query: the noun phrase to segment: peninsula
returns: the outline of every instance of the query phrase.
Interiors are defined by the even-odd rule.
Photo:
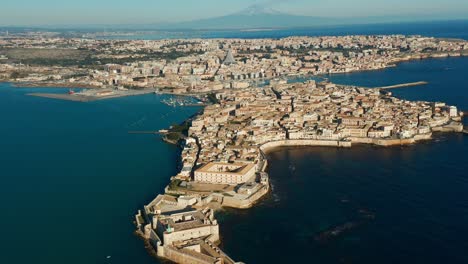
[[[410,144],[431,138],[433,131],[463,132],[461,121],[463,114],[454,106],[448,106],[444,103],[414,102],[398,99],[379,89],[367,89],[358,87],[337,85],[327,82],[317,83],[313,81],[291,84],[279,81],[263,87],[230,90],[217,93],[218,103],[205,107],[203,113],[193,120],[184,141],[181,159],[182,168],[179,174],[173,177],[164,194],[160,195],[136,215],[137,232],[142,235],[157,255],[179,263],[233,263],[232,259],[214,245],[219,240],[218,225],[212,210],[220,207],[249,208],[269,191],[269,178],[266,171],[267,163],[265,153],[272,149],[283,146],[315,146],[350,147],[356,143],[388,146]]]

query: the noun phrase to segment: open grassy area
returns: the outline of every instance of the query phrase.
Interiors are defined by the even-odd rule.
[[[52,66],[50,65],[62,66],[77,65],[86,58],[90,55],[89,51],[78,50],[72,49],[49,49],[27,48],[15,48],[11,49],[0,49],[0,54],[5,55],[8,59],[9,62],[20,63],[34,65],[41,65]]]
[[[82,49],[50,49],[28,48],[10,48],[4,49],[0,48],[0,55],[5,55],[10,63],[21,63],[30,65],[43,66],[97,66],[112,63],[121,64],[147,60],[161,60],[159,59],[173,60],[190,55],[202,54],[204,52],[181,52],[177,51],[163,52],[145,51],[122,53],[117,52],[117,53],[106,56],[101,56],[100,52]],[[128,55],[123,57],[115,57],[114,55],[122,56],[123,55]]]

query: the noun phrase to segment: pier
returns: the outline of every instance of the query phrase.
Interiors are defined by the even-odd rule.
[[[384,90],[394,89],[399,88],[410,87],[417,86],[426,85],[429,83],[425,81],[418,81],[420,82],[415,82],[399,84],[390,86],[378,87],[376,87],[376,88]]]
[[[160,135],[167,134],[167,132],[159,131],[128,131],[128,134],[147,134]]]
[[[202,104],[197,103],[194,103],[190,104],[185,104],[181,106],[190,107],[199,107],[197,106],[203,107],[208,105],[209,104],[200,103]]]

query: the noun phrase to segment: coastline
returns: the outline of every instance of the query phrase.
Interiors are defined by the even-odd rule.
[[[264,143],[258,146],[261,156],[260,161],[264,164],[259,168],[259,172],[268,176],[268,160],[267,155],[272,152],[281,148],[296,147],[322,147],[345,148],[351,148],[355,144],[361,144],[378,146],[383,147],[392,147],[417,144],[420,141],[427,141],[432,139],[432,132],[427,134],[417,135],[408,139],[383,139],[361,138],[351,138],[347,141],[337,140],[288,140],[272,141]],[[201,204],[197,204],[197,208],[201,208],[208,207],[215,211],[223,210],[223,208],[248,209],[253,207],[271,191],[271,186],[268,178],[267,184],[262,187],[245,199],[241,200],[218,194],[213,193],[209,195],[210,199],[203,199]],[[157,252],[160,246],[154,247],[155,241],[141,230],[143,223],[138,220],[143,218],[141,210],[135,217],[137,229],[136,234],[144,240],[145,246],[152,256],[167,258]],[[446,133],[467,133],[464,129],[461,121],[457,127],[452,124],[447,124],[433,128],[433,132]],[[192,194],[189,192],[183,192],[171,191],[169,185],[165,189],[165,195],[172,195],[184,197]],[[215,240],[217,244],[222,242],[219,240]],[[155,242],[159,245],[160,242]]]
[[[326,78],[329,76],[343,74],[350,74],[358,72],[378,71],[397,66],[400,63],[429,59],[440,59],[447,58],[468,57],[468,50],[458,52],[447,52],[424,54],[415,54],[407,55],[404,57],[396,58],[383,67],[367,69],[363,69],[335,72],[314,74],[306,73],[300,73],[268,78],[264,78],[251,81],[251,85],[257,84],[259,80],[264,83],[274,80],[285,78],[289,80],[320,78]],[[27,95],[30,95],[48,98],[81,102],[86,102],[129,96],[153,93],[155,89],[151,88],[145,88],[140,90],[130,90],[129,94],[124,94],[100,96],[72,95],[66,94],[61,95],[44,93],[33,93]],[[110,89],[102,87],[79,83],[59,82],[61,83],[47,82],[30,82],[32,81],[23,82],[16,80],[0,80],[0,82],[7,83],[11,83],[14,87],[19,89],[24,88],[35,88],[39,89],[44,88],[56,88],[71,89],[75,88],[93,90],[103,90]],[[180,96],[186,96],[190,97],[209,94],[211,92],[203,92],[195,94],[191,93],[182,93],[160,92],[164,94]],[[388,87],[362,87],[365,88],[393,88],[393,85]],[[426,84],[426,83],[422,81],[410,86],[414,86]],[[394,85],[399,87],[399,84]],[[215,93],[218,91],[211,91]],[[78,96],[78,98],[73,97]]]
[[[306,140],[294,141],[296,140],[287,140],[280,142],[266,142],[264,148],[266,152],[279,147],[296,146],[300,147],[305,146],[318,146],[341,147],[351,147],[352,143],[363,144],[370,144],[384,146],[404,145],[413,144],[420,140],[427,140],[431,138],[431,134],[425,134],[409,139],[402,140],[400,139],[386,139],[350,138],[350,141],[338,141],[334,143],[327,141],[321,140],[306,142]],[[253,207],[256,203],[270,191],[270,187],[269,183],[266,187],[259,190],[252,195],[244,199],[240,202],[237,200],[224,195],[216,201],[220,203],[220,206],[225,207],[239,208],[244,209]],[[69,100],[84,101],[91,101],[103,99],[119,97],[128,95],[93,97],[86,96],[82,97],[72,96],[70,95],[68,99],[66,95],[62,98],[54,94],[37,94],[33,93],[27,95],[40,96],[51,98]],[[396,63],[415,60],[420,60],[430,58],[439,58],[446,55],[438,55],[435,57],[425,57],[405,59],[397,61]],[[396,66],[392,64],[378,69],[374,69],[358,70],[361,71],[374,71]],[[450,132],[452,128],[445,128],[441,127],[440,132]],[[265,173],[269,170],[264,165],[261,171]],[[334,73],[330,73],[330,75],[348,73],[346,72],[336,72]],[[181,195],[178,193],[171,193],[166,190],[166,194]],[[192,96],[187,94],[175,94],[173,95],[188,96]],[[446,57],[452,57],[449,53]],[[265,165],[267,163],[267,159],[265,157]],[[207,201],[207,205],[213,201]],[[356,72],[354,71],[349,71],[349,73]],[[39,84],[36,87],[41,88]]]
[[[203,48],[202,43],[226,44],[207,55],[222,58],[231,44],[236,61],[254,59],[241,65],[237,72],[246,75],[259,69],[257,59],[268,58],[268,53],[281,54],[288,64],[275,71],[281,75],[270,85],[281,85],[292,62],[306,60],[306,54],[295,57],[291,45],[299,44],[303,35],[305,43],[317,42],[346,45],[346,36],[381,36],[401,35],[404,40],[412,37],[409,53],[422,50],[431,40],[468,42],[468,22],[435,22],[366,25],[352,25],[345,27],[282,29],[262,33],[259,27],[245,33],[240,30],[179,32],[140,32],[138,39],[123,36],[121,41],[107,41],[117,34],[110,32],[59,33],[58,37],[34,32],[24,34],[24,44],[18,45],[27,55],[28,41],[40,40],[30,48],[71,48],[90,49],[92,63],[99,60],[91,69],[52,65],[53,57],[45,58],[46,65],[27,67],[29,60],[0,70],[0,82],[8,82],[13,72],[32,73],[25,80],[52,82],[46,85],[13,88],[16,84],[0,84],[2,89],[4,170],[6,175],[3,212],[5,262],[60,264],[66,259],[69,264],[94,263],[174,263],[158,256],[157,248],[132,222],[134,214],[164,189],[186,163],[185,142],[164,142],[164,133],[170,125],[179,124],[204,107],[186,107],[193,101],[182,94],[164,93],[95,101],[84,104],[60,99],[37,98],[26,93],[62,93],[88,91],[87,83],[97,85],[90,93],[112,84],[120,87],[157,86],[165,91],[178,93],[190,84],[185,70],[179,87],[175,74],[160,81],[131,80],[152,75],[148,70],[162,71],[166,67],[181,67],[189,62],[195,70],[208,60],[205,56],[198,56],[201,62],[190,60],[190,50]],[[271,183],[269,192],[245,210],[210,204],[219,222],[221,248],[237,260],[246,263],[353,263],[370,264],[417,263],[436,264],[443,262],[467,264],[464,237],[468,236],[468,181],[466,175],[468,168],[468,119],[464,119],[464,134],[433,131],[432,138],[402,145],[383,146],[366,143],[351,142],[351,147],[283,146],[268,149],[265,153]],[[406,52],[404,44],[398,55],[399,43],[390,48],[385,40],[379,47],[372,39],[372,53],[359,60],[352,59],[344,51],[344,61],[338,59],[338,65],[326,65],[339,50],[311,52],[314,59],[303,66],[318,65],[315,72],[344,71],[336,73],[304,76],[318,82],[326,81],[358,88],[372,88],[417,81],[428,81],[429,85],[380,92],[410,101],[444,102],[457,107],[467,117],[468,106],[465,74],[467,58],[417,58],[394,63],[378,69],[367,69],[344,72],[349,69],[377,67]],[[171,46],[183,52],[180,60],[163,62],[159,57],[160,51],[168,51]],[[321,241],[316,238],[348,224],[357,223],[356,227]],[[200,146],[214,154],[208,140],[227,142],[211,135],[201,137]],[[22,254],[24,237],[33,239],[29,254]],[[248,146],[230,143],[228,151],[247,151]],[[31,220],[28,215],[38,215],[35,228],[28,230]],[[53,84],[74,80],[84,86]],[[274,54],[265,69],[279,64]],[[361,47],[355,55],[366,53],[365,43],[360,39]],[[218,89],[220,100],[231,91]],[[278,48],[283,46],[293,54],[283,54]],[[68,239],[63,238],[63,230],[69,230]],[[233,80],[244,84],[253,79]],[[261,49],[276,44],[276,50]],[[220,74],[229,80],[227,69]],[[375,219],[366,219],[366,213],[374,215]],[[383,54],[373,54],[383,46]],[[199,92],[198,86],[186,91]],[[213,127],[213,118],[205,126]],[[11,38],[16,38],[16,32],[10,31]],[[240,117],[229,125],[243,121]],[[265,104],[278,104],[266,99]],[[2,64],[11,61],[0,58]],[[208,78],[202,85],[212,83]],[[22,198],[9,200],[19,194]],[[289,79],[303,76],[294,74]],[[396,123],[387,117],[386,122]]]
[[[363,138],[355,137],[350,137],[348,141],[336,140],[288,140],[272,141],[266,142],[258,146],[262,157],[260,161],[266,162],[260,168],[259,172],[267,174],[268,170],[267,165],[268,162],[266,154],[276,149],[284,147],[298,147],[321,146],[340,148],[351,148],[353,144],[365,144],[386,147],[399,146],[415,144],[420,141],[428,140],[432,139],[432,132],[429,133],[416,135],[410,138],[400,139]],[[270,192],[271,188],[268,180],[268,184],[242,200],[237,199],[218,193],[211,192],[208,196],[210,198],[204,198],[198,203],[196,208],[202,208],[208,206],[213,209],[227,208],[246,209],[251,208]],[[463,132],[463,127],[461,124],[455,125],[450,122],[431,128],[435,132]],[[176,191],[170,190],[169,184],[165,189],[165,194],[178,197],[190,196],[201,193],[186,191]],[[153,245],[161,242],[151,242],[151,237],[142,233],[146,241]],[[144,222],[137,222],[137,227],[141,230]],[[164,257],[164,254],[157,253],[157,256]],[[138,219],[141,215],[141,210],[136,217]],[[218,204],[213,207],[213,203]],[[172,176],[171,180],[176,178]]]

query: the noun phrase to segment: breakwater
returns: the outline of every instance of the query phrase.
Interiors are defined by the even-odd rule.
[[[30,93],[26,95],[32,96],[48,98],[53,99],[65,100],[69,101],[82,102],[88,102],[96,100],[95,98],[92,98],[88,96],[73,95],[65,94],[42,93]]]
[[[418,86],[430,84],[428,82],[424,81],[419,81],[417,82],[404,83],[400,84],[394,85],[389,86],[377,87],[376,88],[384,90],[394,89],[408,87]]]
[[[46,98],[63,100],[81,102],[90,102],[94,101],[107,99],[142,95],[154,93],[154,91],[150,90],[142,90],[138,91],[120,91],[116,93],[110,92],[109,94],[101,95],[95,94],[97,95],[89,94],[77,93],[73,94],[57,93],[32,93],[26,94],[30,96],[42,97]]]

